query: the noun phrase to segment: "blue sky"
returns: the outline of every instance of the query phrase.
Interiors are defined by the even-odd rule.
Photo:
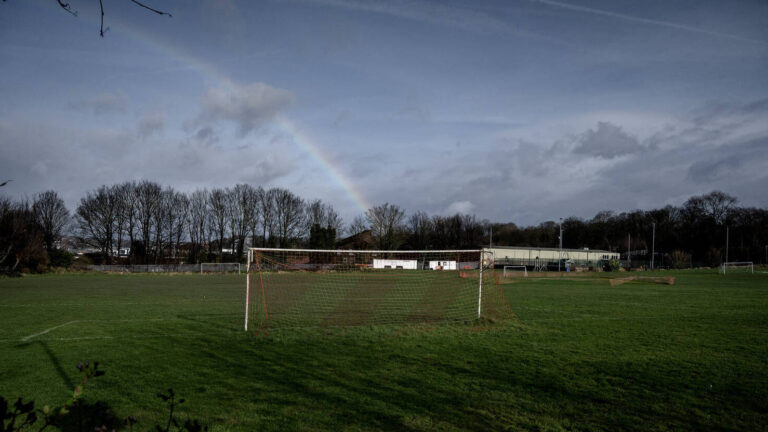
[[[185,190],[247,182],[254,185],[287,187],[307,199],[319,198],[334,205],[348,221],[369,205],[391,201],[409,210],[443,214],[462,211],[492,220],[529,224],[570,216],[590,217],[600,210],[620,211],[682,203],[688,196],[720,189],[738,196],[742,204],[768,207],[768,6],[767,2],[513,0],[497,2],[360,2],[351,0],[148,2],[173,14],[172,18],[152,14],[127,1],[105,0],[105,37],[100,39],[97,3],[71,0],[77,18],[60,9],[55,1],[9,0],[0,4],[0,137],[0,177],[14,179],[2,192],[14,196],[27,196],[46,189],[58,190],[72,208],[84,192],[100,185],[147,178]]]

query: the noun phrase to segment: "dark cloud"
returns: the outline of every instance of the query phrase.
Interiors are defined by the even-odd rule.
[[[127,110],[128,100],[124,95],[115,93],[103,93],[85,100],[74,102],[70,105],[74,108],[85,111],[90,111],[97,115],[112,113],[123,113]]]
[[[741,143],[720,147],[693,163],[688,170],[688,178],[698,183],[708,183],[726,180],[733,177],[740,178],[744,175],[744,170],[753,171],[753,175],[760,175],[768,165],[768,135],[760,138]]]
[[[292,92],[283,89],[275,88],[261,82],[257,82],[244,86],[238,86],[233,84],[225,88],[212,88],[205,93],[202,101],[203,111],[199,118],[203,122],[210,120],[228,120],[237,124],[240,136],[244,136],[272,120],[283,110],[292,103],[294,97]]]
[[[574,149],[574,153],[609,159],[630,154],[638,153],[647,149],[637,138],[630,135],[624,131],[621,127],[608,122],[599,122],[596,129],[591,129],[582,134],[577,140],[578,144]]]
[[[145,139],[156,133],[160,132],[164,129],[165,123],[165,115],[162,113],[154,113],[152,114],[146,114],[139,119],[137,126],[138,135],[143,139]]]
[[[12,149],[0,158],[0,172],[15,180],[11,188],[7,187],[2,192],[7,194],[30,195],[48,189],[55,189],[63,195],[70,207],[74,207],[85,192],[104,184],[111,184],[130,179],[150,179],[185,190],[216,185],[231,185],[241,181],[258,185],[272,182],[291,173],[295,168],[290,156],[263,142],[240,147],[215,145],[192,138],[181,140],[158,139],[155,135],[140,140],[132,130],[65,128],[28,122],[0,120],[0,142]]]

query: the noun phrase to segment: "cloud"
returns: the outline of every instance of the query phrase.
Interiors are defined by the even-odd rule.
[[[243,86],[231,85],[225,88],[211,88],[204,94],[202,104],[204,112],[197,118],[204,123],[209,120],[226,120],[234,122],[237,126],[241,137],[257,129],[272,120],[283,110],[292,103],[294,97],[292,92],[283,89],[275,88],[261,82],[257,82]]]
[[[445,214],[452,215],[457,213],[466,214],[472,214],[476,207],[471,201],[454,201],[447,206],[442,213]]]
[[[85,111],[92,111],[94,114],[99,115],[113,113],[123,113],[127,110],[128,100],[124,95],[113,93],[103,93],[91,98],[73,103],[70,105],[74,108]]]
[[[578,144],[572,151],[577,154],[581,154],[608,159],[640,152],[648,149],[640,143],[636,137],[631,136],[625,132],[621,127],[608,122],[599,122],[595,130],[591,129],[583,133],[577,140]]]
[[[619,117],[607,115],[611,122],[598,122],[597,126],[576,135],[571,130],[584,130],[585,117],[581,115],[554,129],[550,124],[511,132],[505,138],[497,137],[494,143],[473,144],[470,151],[459,150],[447,160],[438,156],[425,160],[409,154],[408,165],[392,174],[400,184],[417,185],[421,193],[404,193],[385,190],[391,182],[369,180],[364,188],[379,201],[395,201],[410,212],[418,210],[443,214],[458,210],[477,214],[482,218],[526,225],[573,215],[588,218],[604,208],[617,212],[682,204],[689,196],[719,189],[737,196],[744,205],[767,205],[763,186],[768,183],[768,128],[760,101],[730,105],[709,116],[709,122],[698,124],[702,108],[658,122],[655,118],[644,127],[640,121],[632,127],[640,136],[626,132],[632,116],[625,115],[627,122],[620,122]],[[643,113],[637,113],[637,118],[651,118]]]
[[[296,168],[292,157],[264,140],[254,140],[242,146],[220,146],[192,137],[180,139],[160,139],[155,135],[140,140],[133,129],[62,127],[28,121],[12,121],[0,119],[0,142],[9,149],[0,160],[0,172],[15,180],[10,187],[3,188],[6,194],[30,195],[48,189],[55,189],[62,193],[71,211],[85,192],[104,184],[112,184],[131,179],[151,179],[187,192],[197,187],[228,186],[241,182],[263,185],[273,182],[293,172]]]
[[[140,138],[145,139],[156,133],[160,133],[164,128],[165,124],[165,117],[164,113],[154,113],[152,114],[146,114],[139,119],[137,126],[137,131]]]

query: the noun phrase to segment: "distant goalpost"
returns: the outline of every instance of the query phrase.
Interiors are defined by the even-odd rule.
[[[753,262],[749,262],[725,262],[721,265],[720,270],[720,274],[726,274],[727,270],[736,271],[748,272],[754,274],[754,267]]]
[[[488,253],[481,250],[401,251],[357,250],[328,250],[253,248],[248,251],[245,309],[245,330],[269,331],[269,329],[413,324],[457,322],[474,322],[479,319],[499,320],[513,314],[497,283]]]
[[[210,263],[200,263],[200,273],[201,275],[207,272],[210,273],[218,272],[222,273],[231,272],[236,272],[241,275],[241,264],[237,262],[218,263],[212,262]]]
[[[516,273],[518,273],[513,271],[511,270],[518,269],[522,269],[524,277],[528,277],[527,267],[523,265],[508,265],[503,267],[503,277],[508,277]]]

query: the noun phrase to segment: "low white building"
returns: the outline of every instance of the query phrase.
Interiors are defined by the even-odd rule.
[[[620,253],[602,250],[577,249],[542,248],[530,247],[493,247],[484,249],[492,254],[495,265],[524,265],[533,267],[547,264],[556,266],[559,260],[563,263],[572,263],[578,266],[597,266],[601,263],[608,260],[620,259]]]
[[[429,261],[429,269],[434,270],[457,270],[457,261]]]
[[[373,259],[373,269],[399,269],[416,270],[418,264],[417,260],[409,260],[387,259]]]

